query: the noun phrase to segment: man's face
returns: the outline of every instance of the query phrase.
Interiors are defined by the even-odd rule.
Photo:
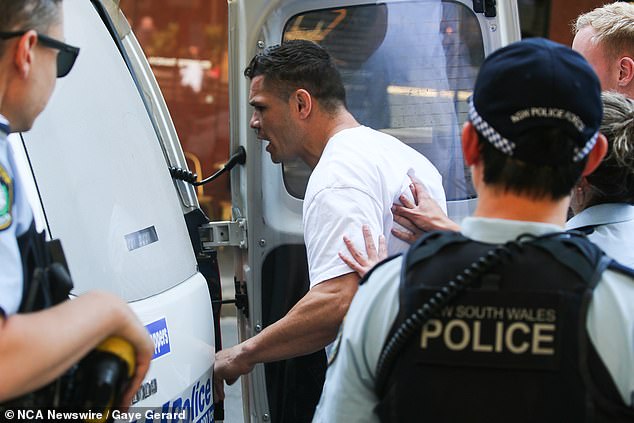
[[[31,67],[26,79],[20,81],[23,86],[20,97],[20,109],[15,115],[11,122],[12,129],[16,131],[26,131],[31,129],[35,120],[44,109],[49,100],[55,86],[57,75],[57,60],[58,50],[47,47],[38,42],[31,50],[32,58]],[[58,40],[64,40],[62,11],[60,7],[59,14],[59,19],[51,25],[47,32],[42,34]]]
[[[250,127],[255,129],[258,139],[268,141],[266,148],[270,155],[273,162],[278,163],[298,157],[300,142],[301,138],[298,134],[297,127],[292,120],[290,102],[282,100],[279,95],[270,88],[265,86],[264,75],[258,75],[251,80],[249,99],[249,103],[254,109],[250,122]]]
[[[618,78],[618,73],[615,74],[615,67],[607,57],[601,43],[595,44],[592,39],[595,34],[594,29],[590,26],[586,26],[579,31],[575,36],[572,43],[572,48],[581,54],[590,64],[599,78],[602,90],[618,90],[617,82]]]

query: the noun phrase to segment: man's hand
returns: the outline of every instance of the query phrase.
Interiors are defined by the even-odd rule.
[[[243,343],[232,347],[218,351],[215,356],[214,371],[214,385],[215,401],[220,401],[224,399],[224,380],[229,385],[233,384],[242,375],[248,373],[253,369],[254,364],[247,362],[241,354],[243,347]]]
[[[224,398],[224,381],[232,385],[238,377],[251,371],[256,364],[284,360],[312,353],[323,348],[335,339],[339,327],[357,289],[359,278],[356,273],[352,272],[324,281],[316,285],[281,319],[263,329],[260,333],[233,347],[216,352],[214,368],[214,392],[216,402]]]

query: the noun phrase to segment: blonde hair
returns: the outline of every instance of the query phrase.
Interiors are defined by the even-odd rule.
[[[634,204],[634,101],[616,92],[603,92],[602,97],[604,112],[600,132],[605,135],[608,141],[608,153],[598,168],[586,178],[591,187],[591,205],[612,202],[622,202]]]
[[[626,2],[617,2],[602,6],[579,16],[573,24],[573,32],[576,34],[585,27],[591,26],[596,34],[592,39],[595,44],[602,43],[607,53],[612,57],[624,53],[631,55],[634,54],[633,48],[634,44],[634,4]]]

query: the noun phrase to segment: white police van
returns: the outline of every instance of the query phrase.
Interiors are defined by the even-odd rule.
[[[33,175],[32,199],[39,210],[39,223],[63,243],[77,295],[94,288],[107,289],[125,298],[147,326],[156,345],[153,363],[134,405],[158,410],[189,410],[189,421],[213,421],[213,407],[211,374],[216,343],[212,302],[217,296],[219,280],[213,247],[235,245],[235,271],[240,339],[249,338],[283,316],[308,289],[308,276],[301,221],[302,201],[310,170],[300,162],[274,164],[248,124],[252,111],[248,104],[249,82],[241,73],[256,52],[287,39],[306,38],[326,46],[338,61],[346,84],[349,109],[360,122],[394,135],[429,157],[443,175],[450,217],[460,220],[474,209],[476,198],[460,149],[460,130],[467,117],[467,103],[481,60],[496,48],[521,38],[516,0],[282,0],[229,0],[229,31],[231,151],[247,150],[247,163],[231,171],[233,221],[208,223],[200,211],[193,187],[170,176],[169,167],[186,169],[186,161],[160,92],[140,48],[114,0],[65,0],[67,41],[82,48],[73,72],[59,81],[49,105],[32,130],[12,140],[23,156],[23,164]],[[321,352],[288,361],[257,366],[242,382],[246,422],[307,422],[320,392],[326,357]]]
[[[231,120],[231,150],[244,146],[248,154],[247,166],[238,168],[232,176],[233,207],[248,223],[247,250],[242,250],[236,268],[237,280],[249,303],[239,314],[239,332],[242,339],[252,336],[282,317],[306,291],[309,284],[302,230],[302,202],[310,170],[300,162],[274,164],[248,124],[252,111],[248,104],[249,81],[241,74],[252,56],[268,46],[293,38],[310,39],[326,47],[335,58],[343,75],[349,109],[361,123],[388,132],[423,153],[436,165],[443,177],[450,217],[459,221],[474,209],[476,200],[468,169],[464,166],[460,144],[461,127],[467,118],[467,101],[483,58],[497,48],[520,39],[519,16],[515,0],[290,0],[229,0],[229,36]],[[282,362],[258,365],[242,382],[246,422],[307,422],[320,394],[325,358],[322,352]]]
[[[168,167],[186,167],[185,159],[164,101],[141,49],[116,3],[111,0],[64,0],[66,40],[82,49],[72,72],[58,82],[49,104],[30,132],[12,135],[11,142],[21,160],[21,174],[32,174],[29,192],[39,228],[46,228],[51,238],[61,239],[74,285],[73,294],[78,295],[93,289],[108,290],[127,300],[147,328],[155,344],[154,356],[147,377],[135,398],[130,421],[166,421],[162,412],[188,416],[167,421],[213,421],[212,372],[216,345],[211,296],[220,290],[219,276],[214,254],[202,252],[197,230],[205,221],[192,186],[172,179]]]

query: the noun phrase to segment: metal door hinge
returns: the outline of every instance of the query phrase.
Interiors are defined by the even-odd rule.
[[[225,246],[238,247],[242,249],[247,249],[247,222],[245,218],[241,218],[234,221],[226,221],[210,222],[199,227],[199,233],[203,252],[213,250],[218,247]]]

